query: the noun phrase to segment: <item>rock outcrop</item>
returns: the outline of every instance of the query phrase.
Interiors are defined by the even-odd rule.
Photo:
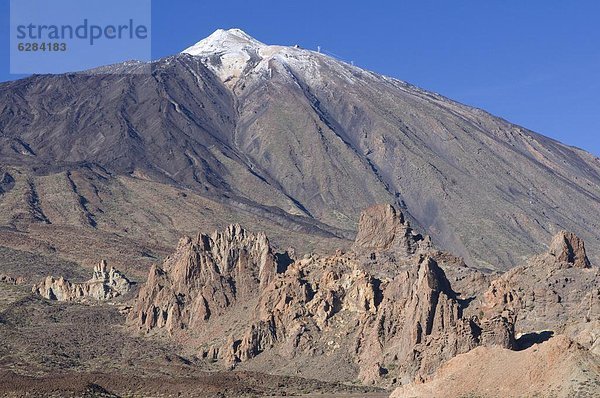
[[[461,352],[465,352],[478,345],[479,327],[476,320],[462,318],[460,305],[454,298],[454,294],[443,272],[432,258],[427,257],[418,260],[417,263],[404,269],[395,277],[387,282],[381,305],[374,317],[363,327],[358,343],[358,350],[361,366],[360,378],[366,382],[377,382],[381,376],[389,373],[391,365],[399,368],[398,376],[405,382],[415,376],[420,377],[433,371],[443,360],[448,359]]]
[[[495,347],[480,347],[451,359],[440,368],[433,379],[425,383],[414,383],[401,386],[392,393],[391,398],[419,398],[442,397],[452,398],[475,397],[498,398],[543,397],[569,398],[574,397],[597,397],[600,383],[600,358],[590,354],[586,349],[575,343],[565,336],[559,335],[550,340],[522,351],[513,351]]]
[[[26,280],[25,278],[21,276],[15,277],[8,275],[4,274],[0,274],[0,281],[1,283],[5,283],[13,285],[20,285],[25,284]]]
[[[223,346],[209,346],[203,355],[222,359],[227,366],[236,366],[260,355],[281,356],[297,363],[299,369],[316,357],[345,358],[348,366],[356,366],[358,379],[366,383],[389,384],[395,382],[409,382],[415,378],[424,379],[444,361],[480,345],[498,345],[508,348],[514,347],[514,334],[511,317],[499,315],[484,320],[463,316],[463,306],[457,299],[443,271],[433,258],[426,256],[414,257],[397,267],[399,273],[392,278],[374,276],[363,269],[359,260],[352,254],[302,260],[293,264],[284,274],[279,275],[262,293],[250,324],[246,329],[233,334]]]
[[[572,233],[561,231],[553,239],[548,252],[533,257],[523,265],[512,269],[491,282],[489,289],[484,293],[482,310],[489,315],[510,311],[516,315],[516,329],[518,333],[527,333],[537,331],[561,332],[568,324],[580,322],[585,323],[600,319],[600,275],[598,267],[591,267],[585,251],[584,242]]]
[[[466,304],[452,288],[444,271],[437,262],[429,241],[412,231],[401,212],[388,204],[367,209],[362,216],[353,250],[324,257],[313,255],[279,268],[265,234],[250,234],[237,225],[228,227],[225,232],[182,239],[175,253],[160,267],[153,267],[146,283],[141,290],[128,320],[136,327],[147,332],[165,331],[200,348],[195,354],[228,367],[240,367],[251,370],[262,370],[266,367],[285,368],[286,373],[337,380],[351,380],[357,377],[366,383],[389,384],[427,378],[444,361],[480,345],[498,345],[509,348],[514,345],[512,314],[508,311],[483,319],[465,314]],[[441,256],[447,264],[453,261],[451,256]]]
[[[141,289],[129,320],[141,329],[147,331],[164,328],[171,333],[175,330],[198,327],[213,317],[221,315],[238,302],[252,298],[272,280],[277,271],[276,261],[267,238],[263,233],[251,234],[238,225],[231,225],[223,232],[216,232],[211,235],[199,234],[196,239],[185,237],[181,239],[174,254],[166,259],[162,267],[155,266],[151,268],[147,282]]]
[[[264,234],[252,234],[234,224],[223,232],[182,239],[173,255],[167,258],[162,266],[153,268],[129,316],[129,321],[139,329],[155,333],[163,332],[189,342],[195,354],[224,366],[263,371],[275,367],[282,373],[349,381],[358,378],[363,382],[384,385],[430,380],[435,371],[449,359],[478,347],[523,348],[523,340],[515,340],[515,333],[530,335],[546,330],[558,333],[570,328],[566,333],[592,350],[597,346],[597,335],[591,326],[599,317],[599,269],[590,266],[583,242],[574,234],[562,232],[555,237],[549,251],[500,276],[486,276],[467,267],[460,258],[433,249],[429,240],[412,231],[401,212],[387,204],[364,210],[352,250],[323,257],[312,255],[282,267]]]
[[[571,232],[561,231],[553,238],[548,254],[554,257],[560,263],[565,263],[580,268],[589,268],[591,265],[586,253],[583,240]]]
[[[388,204],[379,204],[371,207],[362,212],[360,216],[358,230],[353,247],[354,252],[361,254],[367,254],[373,252],[392,251],[399,254],[410,255],[414,254],[419,250],[426,250],[431,248],[431,242],[429,237],[424,237],[413,230],[401,211]]]
[[[74,301],[87,299],[104,300],[112,299],[127,293],[131,288],[133,284],[121,273],[112,267],[108,270],[106,261],[102,260],[94,269],[92,278],[85,282],[79,283],[69,281],[62,277],[56,278],[49,276],[43,281],[38,284],[34,285],[32,289],[33,293],[38,294],[49,300],[66,301]]]

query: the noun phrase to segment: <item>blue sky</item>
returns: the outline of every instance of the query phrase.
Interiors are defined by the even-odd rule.
[[[325,50],[359,66],[401,79],[467,104],[479,107],[538,132],[600,155],[600,2],[588,0],[568,1],[541,0],[369,1],[332,0],[274,1],[227,1],[153,0],[152,37],[152,58],[158,58],[178,52],[220,28],[238,27],[263,42],[274,44],[295,44],[314,49],[319,45]],[[8,38],[9,0],[0,0],[0,41],[0,81],[17,78],[9,73]]]

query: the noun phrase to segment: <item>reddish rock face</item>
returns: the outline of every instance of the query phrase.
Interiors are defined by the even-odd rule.
[[[428,240],[413,232],[400,211],[388,205],[368,208],[362,215],[353,251],[325,257],[310,256],[292,263],[284,272],[278,273],[275,257],[264,234],[250,234],[238,226],[230,226],[225,232],[182,239],[176,251],[163,265],[152,269],[130,315],[130,322],[145,331],[167,331],[172,335],[192,340],[200,348],[200,356],[216,360],[227,367],[239,366],[249,369],[263,369],[265,363],[276,363],[283,359],[300,374],[316,377],[311,372],[335,362],[339,372],[320,376],[333,380],[349,380],[358,378],[367,383],[389,384],[396,380],[404,382],[426,377],[445,360],[483,344],[511,347],[514,340],[510,317],[498,315],[485,319],[464,315],[465,306],[458,298],[444,272],[435,259],[436,254],[448,265],[452,258],[431,250]]]
[[[589,267],[583,242],[573,234],[562,232],[554,239],[549,252],[532,258],[528,263],[495,278],[483,276],[465,266],[461,259],[432,249],[428,240],[413,232],[401,213],[387,204],[366,209],[360,220],[356,241],[351,252],[322,257],[310,256],[294,262],[279,274],[274,254],[264,234],[251,234],[235,224],[225,231],[181,240],[175,253],[160,267],[152,268],[146,284],[141,290],[129,320],[144,331],[163,330],[194,342],[200,356],[214,359],[226,366],[265,371],[265,367],[278,363],[293,373],[317,377],[318,369],[337,365],[341,372],[325,376],[332,380],[360,380],[367,383],[388,384],[428,379],[444,361],[479,346],[515,347],[515,321],[518,331],[557,330],[569,320],[598,318],[598,270]],[[462,296],[454,290],[452,284],[464,289],[475,282],[484,288],[469,291],[469,296]]]
[[[600,275],[597,267],[592,267],[587,257],[583,241],[573,233],[561,231],[553,239],[548,252],[532,257],[524,264],[514,268],[492,281],[489,288],[483,296],[483,311],[490,315],[509,311],[515,314],[516,332],[525,333],[544,330],[558,332],[568,325],[581,322],[587,323],[600,318]]]
[[[359,221],[358,232],[353,246],[353,250],[358,253],[366,253],[376,251],[385,251],[389,250],[408,255],[414,254],[419,249],[427,249],[431,248],[430,240],[414,232],[411,228],[409,222],[405,220],[402,212],[387,204],[381,204],[370,207],[362,212]]]
[[[583,240],[571,232],[561,231],[554,237],[550,246],[549,254],[555,257],[558,262],[566,263],[579,268],[589,268],[591,265],[586,253]]]
[[[222,314],[238,301],[251,298],[271,281],[277,271],[275,259],[265,235],[248,233],[238,225],[231,225],[222,233],[216,232],[209,236],[201,233],[195,240],[187,237],[181,239],[174,254],[166,259],[162,267],[152,266],[147,282],[141,289],[133,311],[131,320],[139,327],[147,331],[157,328],[165,328],[171,333],[176,330],[199,326],[210,318]]]
[[[514,340],[510,320],[501,316],[488,320],[463,317],[461,304],[455,299],[448,280],[433,258],[417,256],[401,266],[397,276],[390,279],[376,277],[363,270],[357,258],[351,255],[308,259],[296,262],[283,274],[278,275],[262,292],[248,326],[235,331],[223,345],[211,346],[205,354],[220,359],[229,367],[251,363],[254,358],[278,356],[302,363],[321,356],[346,357],[348,362],[345,366],[354,366],[359,372],[354,376],[367,383],[386,383],[396,377],[406,382],[416,377],[424,378],[432,372],[445,360],[482,344],[512,347]]]

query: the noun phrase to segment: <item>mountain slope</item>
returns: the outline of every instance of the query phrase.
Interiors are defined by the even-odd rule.
[[[109,74],[121,68],[137,68],[140,64],[130,63],[101,69],[94,75],[37,76],[0,85],[0,154],[3,165],[23,168],[27,176],[51,175],[76,169],[83,164],[101,168],[109,180],[126,177],[166,184],[229,205],[232,218],[242,209],[270,222],[336,238],[351,239],[360,210],[378,202],[397,203],[418,228],[430,235],[437,246],[465,257],[467,263],[482,268],[509,269],[562,229],[574,231],[586,241],[593,261],[600,255],[600,160],[589,153],[562,144],[492,116],[405,83],[356,68],[323,55],[298,48],[264,45],[239,30],[219,31],[178,55],[154,62],[152,75]],[[109,227],[100,219],[88,228],[103,230]],[[181,211],[192,215],[197,210],[191,205]],[[42,195],[34,200],[43,205],[49,200]],[[125,219],[137,218],[134,210]]]
[[[452,398],[469,397],[493,398],[498,397],[596,397],[600,381],[600,360],[564,336],[560,335],[551,340],[522,351],[512,351],[497,347],[480,347],[452,359],[443,366],[432,381],[422,384],[409,384],[399,388],[390,396],[394,398],[420,398],[436,396],[443,390],[444,397]]]

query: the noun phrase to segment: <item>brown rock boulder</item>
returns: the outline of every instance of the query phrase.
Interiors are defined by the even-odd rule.
[[[583,240],[571,232],[561,231],[554,237],[550,246],[549,253],[550,255],[555,257],[558,262],[570,264],[575,267],[582,268],[589,268],[591,265],[586,253],[585,246]]]
[[[380,204],[368,208],[362,212],[359,221],[357,235],[353,246],[353,250],[358,253],[365,253],[377,251],[385,251],[389,250],[406,255],[414,254],[420,248],[429,248],[431,245],[428,237],[424,237],[414,232],[401,211],[388,204]]]

